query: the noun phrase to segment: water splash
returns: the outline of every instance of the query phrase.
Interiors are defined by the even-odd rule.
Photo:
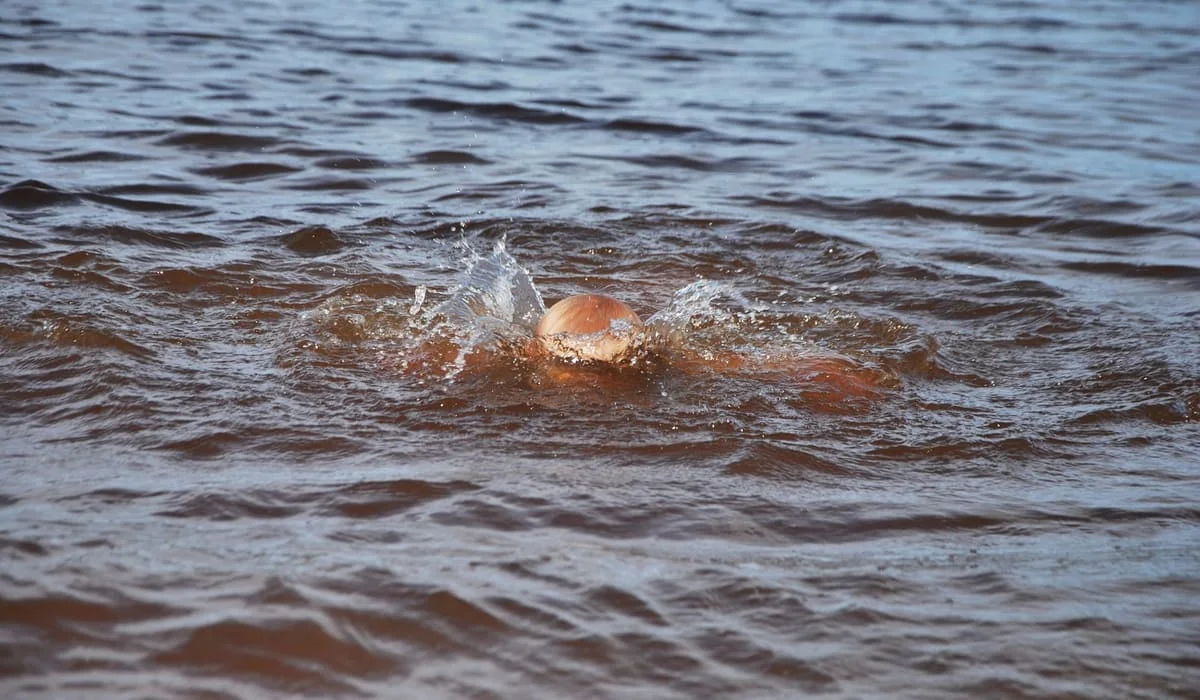
[[[452,292],[449,298],[437,307],[436,311],[447,318],[469,327],[483,320],[492,319],[532,330],[545,311],[544,302],[529,273],[506,249],[506,241],[502,239],[494,244],[491,255],[483,256],[464,244],[468,256],[466,260],[467,270],[461,283]]]
[[[421,309],[423,305],[428,291],[426,286],[420,284],[414,292],[414,299],[409,308],[408,313],[410,317],[417,315]]]
[[[427,339],[448,341],[457,346],[457,352],[444,376],[451,380],[465,369],[468,355],[481,351],[504,353],[520,345],[531,336],[534,327],[545,311],[544,302],[529,273],[507,250],[505,239],[495,242],[489,255],[481,255],[464,242],[466,272],[458,286],[452,290],[448,298],[430,310],[426,316],[416,315],[412,317],[416,328],[423,329]]]
[[[759,314],[767,309],[765,305],[748,299],[730,283],[716,280],[700,279],[676,291],[666,306],[647,319],[645,345],[648,350],[669,356],[681,354],[698,357],[710,357],[717,353],[740,349],[748,343],[753,344],[750,331],[759,324]]]
[[[458,285],[439,303],[430,303],[431,292],[424,284],[413,289],[410,297],[378,297],[362,293],[359,285],[351,285],[300,316],[293,334],[294,346],[306,352],[315,352],[324,359],[353,364],[360,362],[362,352],[374,355],[384,366],[403,370],[420,368],[451,379],[463,370],[468,356],[480,350],[505,354],[532,336],[532,330],[546,309],[528,271],[507,251],[504,240],[495,243],[489,254],[482,254],[461,242],[463,274]]]
[[[732,285],[726,282],[704,279],[700,279],[676,291],[666,306],[648,318],[647,325],[667,329],[682,329],[700,322],[728,320],[730,313],[714,306],[713,302],[722,297],[734,298],[737,294]]]

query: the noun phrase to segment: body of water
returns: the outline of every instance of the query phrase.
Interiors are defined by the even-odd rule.
[[[1200,6],[1193,2],[687,1],[647,2],[12,2],[0,6],[0,695],[13,698],[766,698],[1191,698],[1196,693],[1200,654]],[[661,353],[632,368],[539,365],[517,351],[544,305],[582,291],[616,295],[653,323]],[[412,362],[432,346],[440,361]]]

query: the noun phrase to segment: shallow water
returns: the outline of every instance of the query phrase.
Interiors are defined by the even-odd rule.
[[[1200,638],[1200,341],[1199,8],[1193,2],[979,3],[829,2],[791,6],[755,2],[402,4],[367,0],[353,3],[6,3],[0,11],[0,692],[5,697],[812,697],[1183,698],[1194,694]],[[585,290],[616,294],[645,317],[666,313],[675,349],[840,357],[895,381],[855,395],[812,374],[647,367],[644,371],[546,374],[504,354],[480,371],[404,371],[406,352],[441,332],[452,348],[501,343],[545,303]],[[490,272],[477,264],[500,246],[511,256]]]

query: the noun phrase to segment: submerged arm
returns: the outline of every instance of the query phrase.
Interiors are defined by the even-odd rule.
[[[688,373],[699,373],[703,372],[767,376],[791,379],[816,392],[851,397],[876,397],[882,390],[895,387],[899,380],[890,373],[864,365],[849,358],[837,355],[807,355],[792,353],[748,354],[725,351],[718,353],[692,354],[671,358],[670,366]]]

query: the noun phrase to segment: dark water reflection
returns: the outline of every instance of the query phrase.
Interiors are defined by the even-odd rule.
[[[1196,423],[1200,416],[1200,153],[1194,108],[1200,91],[1200,10],[1189,2],[851,3],[389,3],[7,3],[0,10],[0,682],[3,697],[1191,697],[1200,639]],[[548,302],[582,290],[615,293],[647,318],[697,282],[722,292],[685,301],[675,329],[690,349],[837,357],[890,380],[863,394],[811,374],[656,366],[629,373],[578,371],[564,381],[504,358],[475,372],[401,372],[426,312],[453,298],[472,261],[501,242]]]

